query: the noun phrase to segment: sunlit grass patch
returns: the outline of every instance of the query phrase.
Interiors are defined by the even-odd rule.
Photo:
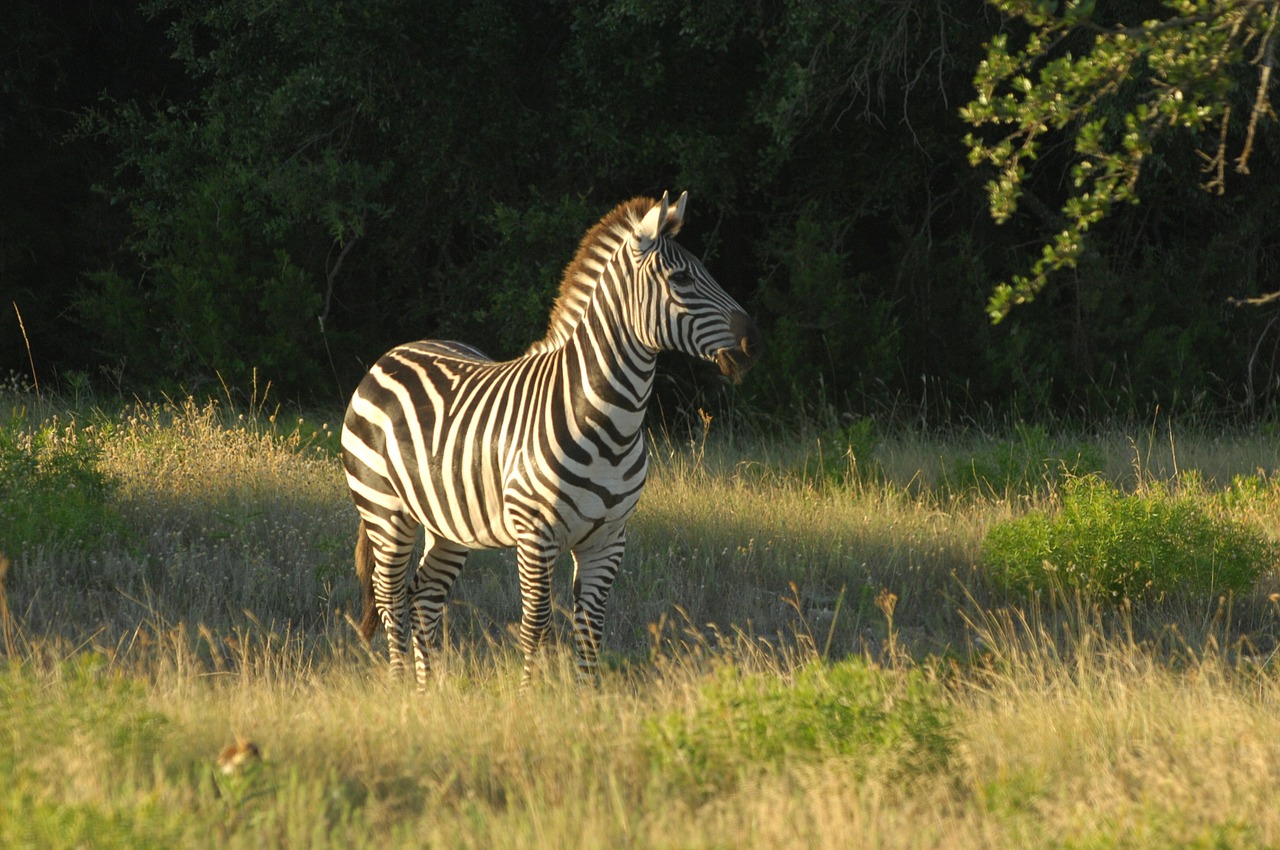
[[[298,430],[296,420],[285,427],[271,414],[228,411],[216,403],[186,402],[131,406],[113,415],[94,410],[44,422],[26,421],[0,439],[0,451],[20,454],[19,462],[0,465],[0,489],[15,496],[0,503],[0,518],[10,519],[0,531],[0,546],[16,563],[8,586],[30,632],[106,629],[121,633],[141,616],[217,624],[241,620],[246,610],[294,622],[320,623],[338,616],[355,594],[350,581],[350,546],[355,524],[337,462]],[[27,545],[23,539],[38,532],[44,536]]]
[[[1079,622],[1065,654],[1035,635],[1037,624],[976,625],[993,659],[976,666],[878,666],[858,657],[828,663],[772,651],[759,641],[729,641],[688,653],[659,649],[648,668],[608,673],[597,688],[578,685],[568,655],[526,692],[518,689],[519,657],[448,649],[447,671],[423,693],[386,681],[384,668],[350,642],[329,650],[264,629],[213,638],[243,641],[241,658],[216,663],[199,647],[206,637],[161,640],[132,658],[38,646],[28,662],[0,674],[4,710],[15,722],[0,743],[0,834],[15,845],[66,846],[107,839],[132,846],[215,847],[278,843],[319,847],[404,846],[663,846],[677,836],[682,846],[775,847],[786,839],[807,846],[842,846],[852,830],[884,847],[1014,847],[1071,845],[1192,846],[1214,836],[1231,839],[1227,846],[1268,846],[1280,837],[1273,796],[1280,791],[1276,677],[1249,673],[1222,654],[1203,654],[1176,668],[1092,622]],[[262,755],[233,773],[219,769],[220,750],[251,740]]]
[[[954,586],[954,576],[969,574],[988,519],[986,512],[942,510],[891,480],[850,490],[808,483],[788,472],[794,459],[772,457],[769,447],[752,443],[730,452],[714,445],[702,456],[671,451],[659,455],[630,534],[630,547],[618,585],[642,590],[635,604],[646,612],[641,627],[664,613],[651,602],[678,605],[693,622],[750,625],[757,634],[794,636],[798,630],[835,628],[833,644],[836,655],[859,650],[883,638],[883,621],[871,600],[886,586],[899,596],[903,621],[912,629],[937,628],[956,613],[954,607],[937,605],[937,598]],[[843,598],[842,615],[836,616],[837,601]],[[624,617],[632,608],[619,605]]]
[[[183,402],[158,405],[138,405],[125,411],[111,426],[102,448],[104,468],[120,477],[127,496],[190,501],[201,507],[219,499],[271,501],[310,498],[328,499],[342,494],[342,477],[327,444],[335,437],[329,423],[308,423],[307,419],[262,413],[246,415],[212,401],[201,404],[189,399]]]
[[[39,670],[40,662],[0,666],[0,712],[5,716],[5,732],[0,738],[0,841],[6,846],[74,847],[97,842],[161,848],[173,839],[164,816],[137,793],[152,782],[153,761],[164,746],[168,721],[164,714],[149,707],[145,684],[113,673],[100,655],[78,654]]]
[[[975,624],[975,632],[986,654],[984,663],[967,674],[957,696],[962,744],[956,762],[967,762],[971,801],[1000,822],[1021,824],[1032,847],[1043,844],[1154,847],[1266,847],[1280,840],[1280,818],[1264,801],[1280,791],[1280,775],[1272,766],[1280,755],[1279,679],[1273,666],[1263,672],[1228,649],[1229,635],[1222,619],[1203,641],[1182,640],[1166,650],[1133,639],[1133,626],[1120,618],[1073,605],[1061,620],[1051,612],[992,612]]]

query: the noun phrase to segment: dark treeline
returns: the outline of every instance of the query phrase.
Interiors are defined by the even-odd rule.
[[[419,0],[154,0],[133,11],[103,0],[9,0],[0,19],[0,377],[69,382],[134,393],[249,387],[252,373],[302,404],[340,405],[368,364],[392,344],[425,336],[465,339],[497,356],[515,355],[541,333],[559,274],[586,228],[621,199],[688,189],[691,221],[682,239],[760,320],[768,354],[734,400],[768,415],[828,411],[943,419],[989,413],[1086,419],[1184,410],[1237,416],[1270,414],[1280,389],[1280,323],[1274,308],[1234,308],[1228,300],[1280,289],[1280,141],[1272,123],[1260,134],[1250,177],[1232,177],[1225,198],[1202,192],[1195,140],[1175,136],[1146,166],[1139,205],[1122,209],[1092,234],[1087,257],[1034,302],[992,327],[983,308],[994,284],[1026,268],[1053,231],[1070,148],[1046,152],[1015,222],[993,225],[982,186],[991,175],[967,165],[960,117],[985,40],[1010,25],[978,0],[861,0],[843,3],[640,0],[424,3]],[[664,392],[689,404],[718,391],[708,369],[673,359]]]

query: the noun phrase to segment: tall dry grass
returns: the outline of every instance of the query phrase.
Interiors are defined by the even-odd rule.
[[[653,471],[610,608],[607,665],[599,688],[578,687],[568,652],[554,653],[544,678],[523,694],[510,626],[519,615],[511,556],[478,552],[457,585],[439,674],[425,695],[386,681],[381,647],[362,647],[343,615],[355,602],[349,551],[354,525],[326,422],[187,402],[63,418],[58,432],[74,446],[88,445],[113,481],[111,528],[88,549],[72,540],[11,549],[4,664],[0,664],[0,845],[40,847],[437,846],[462,847],[1267,847],[1280,843],[1280,730],[1270,574],[1251,599],[1210,600],[1151,610],[1101,609],[1077,598],[1017,599],[993,590],[973,562],[991,524],[1055,501],[1052,474],[1009,465],[1008,438],[979,432],[934,438],[908,433],[817,457],[817,439],[784,445],[752,437],[655,438]],[[1175,432],[1053,438],[1055,447],[1087,446],[1091,462],[1128,489],[1197,471],[1210,492],[1262,469],[1255,491],[1230,504],[1273,532],[1280,513],[1271,479],[1280,459],[1265,433],[1223,439]],[[223,771],[217,754],[243,740],[262,754]],[[981,462],[1019,474],[976,487],[964,476]]]
[[[610,673],[596,690],[579,687],[565,664],[527,693],[517,691],[519,664],[513,657],[453,655],[449,673],[424,696],[386,684],[352,646],[317,659],[286,636],[251,635],[236,667],[216,676],[177,639],[128,664],[72,658],[32,659],[3,676],[7,718],[23,732],[9,742],[0,836],[8,846],[125,846],[772,847],[1268,847],[1280,840],[1277,691],[1274,673],[1244,670],[1223,655],[1201,655],[1176,668],[1086,623],[1074,637],[1088,648],[1068,659],[1023,623],[979,626],[989,657],[969,670],[930,665],[915,672],[935,688],[929,705],[946,718],[947,747],[928,769],[903,772],[901,751],[872,744],[851,752],[794,737],[764,762],[726,738],[705,754],[724,768],[709,785],[691,784],[689,771],[657,750],[668,740],[654,729],[712,709],[720,722],[743,731],[742,719],[785,725],[785,710],[803,712],[805,706],[769,703],[769,714],[715,697],[719,670],[745,670],[785,685],[799,668],[749,642],[704,649],[706,656],[660,655],[643,675]],[[232,776],[216,771],[213,755],[239,737],[255,742],[264,758]],[[891,684],[878,705],[892,716],[905,670],[880,670]]]

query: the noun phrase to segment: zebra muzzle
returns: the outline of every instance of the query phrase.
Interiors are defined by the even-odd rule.
[[[735,384],[739,383],[754,363],[760,351],[760,335],[754,321],[744,313],[734,313],[730,319],[730,331],[738,342],[737,347],[720,349],[715,356],[715,360],[723,375]]]

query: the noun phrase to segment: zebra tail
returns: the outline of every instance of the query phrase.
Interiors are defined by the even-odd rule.
[[[372,544],[365,521],[361,520],[357,534],[355,553],[356,572],[360,583],[363,610],[359,624],[359,632],[366,644],[371,641],[380,623],[374,596],[373,583],[374,561]]]

